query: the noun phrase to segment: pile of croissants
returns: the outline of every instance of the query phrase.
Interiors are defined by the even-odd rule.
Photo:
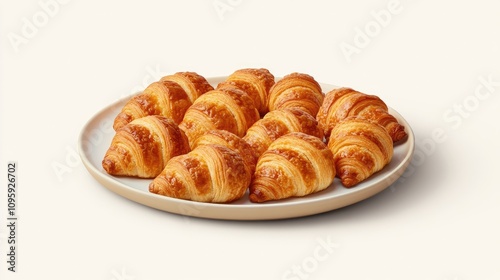
[[[334,89],[323,94],[320,84],[309,74],[293,72],[277,80],[266,68],[244,68],[234,72],[214,87],[202,76],[194,72],[180,72],[163,77],[129,99],[115,119],[113,127],[116,132],[102,161],[103,168],[110,175],[153,179],[149,186],[149,192],[180,199],[214,203],[229,203],[247,195],[250,201],[256,203],[304,196],[321,191],[331,186],[337,176],[344,187],[351,188],[378,172],[391,161],[395,143],[407,137],[405,129],[389,111],[387,106],[378,96],[365,94],[346,87]]]

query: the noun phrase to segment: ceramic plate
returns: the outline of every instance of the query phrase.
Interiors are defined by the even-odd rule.
[[[393,158],[389,165],[365,181],[350,189],[344,188],[337,177],[331,186],[325,190],[305,197],[294,198],[257,204],[250,202],[247,196],[229,204],[202,203],[172,198],[149,193],[148,186],[152,179],[143,179],[116,177],[107,174],[102,167],[101,163],[114,135],[112,125],[115,117],[130,97],[127,97],[108,106],[93,116],[83,128],[79,138],[79,152],[83,163],[89,172],[101,185],[118,194],[132,201],[154,208],[173,213],[204,218],[232,220],[267,220],[299,217],[322,213],[350,205],[368,198],[384,190],[399,178],[409,164],[414,150],[414,135],[410,126],[400,114],[390,107],[390,111],[406,129],[409,138],[395,146]],[[225,77],[206,78],[214,86],[225,79]],[[337,86],[321,84],[323,92],[328,92]]]

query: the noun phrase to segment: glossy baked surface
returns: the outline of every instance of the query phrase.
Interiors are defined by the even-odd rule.
[[[268,220],[298,217],[312,215],[329,211],[353,204],[368,198],[384,190],[399,178],[409,164],[415,147],[414,136],[411,127],[397,111],[389,107],[389,111],[405,127],[408,137],[395,145],[393,158],[389,164],[366,180],[350,189],[343,187],[337,177],[334,182],[334,186],[308,196],[261,203],[251,203],[247,195],[228,204],[206,203],[178,199],[157,195],[149,192],[148,187],[153,179],[143,179],[111,176],[105,172],[101,165],[102,159],[112,140],[114,133],[112,127],[113,119],[130,97],[126,97],[106,107],[94,115],[82,129],[78,145],[82,161],[89,172],[100,184],[119,195],[143,205],[172,213],[205,218],[233,220]],[[206,78],[212,85],[216,85],[228,77]],[[325,92],[338,87],[330,84],[321,84],[322,89]],[[102,136],[97,142],[94,139],[97,132]]]

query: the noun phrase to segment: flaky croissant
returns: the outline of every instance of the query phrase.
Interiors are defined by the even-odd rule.
[[[280,137],[291,132],[302,132],[323,139],[323,132],[318,127],[316,119],[308,113],[298,108],[286,108],[282,109],[277,109],[269,112],[261,119],[253,124],[248,130],[246,134],[243,138],[252,148],[256,156],[258,157],[267,150],[271,143]]]
[[[263,68],[246,68],[237,70],[227,77],[225,81],[218,85],[219,88],[224,84],[230,84],[235,86],[243,90],[251,97],[254,102],[255,106],[261,115],[262,116],[268,112],[268,108],[267,101],[270,88],[274,85],[275,79],[273,75],[267,69]]]
[[[180,85],[184,90],[188,96],[191,103],[192,103],[201,95],[209,91],[214,89],[212,85],[202,76],[195,72],[178,72],[172,75],[168,75],[161,78],[160,81],[171,81],[176,83]]]
[[[316,137],[299,132],[294,132],[285,135],[274,141],[258,160],[254,177],[250,186],[249,199],[253,202],[262,202],[272,200],[278,200],[290,197],[298,197],[303,196],[323,190],[330,186],[333,182],[336,175],[332,152],[326,146],[323,141]]]
[[[355,116],[370,120],[379,124],[385,127],[389,133],[393,142],[396,142],[406,137],[405,128],[399,123],[395,117],[388,112],[388,108],[384,101],[375,95],[370,95],[356,91],[350,88],[343,87],[332,90],[326,94],[324,101],[316,117],[321,128],[324,132],[325,136],[329,135],[331,130],[340,122],[348,117]]]
[[[162,172],[149,184],[149,192],[170,197],[201,202],[226,203],[239,199],[244,195],[251,181],[251,175],[245,165],[245,162],[239,152],[226,146],[215,144],[209,144],[205,145],[200,145],[187,154],[175,157],[170,160]]]
[[[349,117],[336,125],[331,132],[328,143],[328,148],[332,151],[336,169],[337,175],[341,180],[343,185],[349,188],[354,186],[368,178],[376,172],[380,170],[391,161],[393,154],[393,143],[391,138],[387,131],[383,126],[365,119],[357,117]]]
[[[192,150],[201,145],[216,144],[226,146],[230,148],[238,151],[244,160],[251,174],[255,171],[255,169],[257,158],[253,151],[252,147],[245,141],[240,137],[228,131],[224,130],[211,130],[196,139],[192,146]]]
[[[163,169],[170,158],[179,155],[189,152],[189,144],[186,136],[171,119],[161,116],[148,116],[134,120],[117,130],[107,151],[102,161],[102,165],[105,171],[112,175],[130,176],[144,178],[152,178],[158,175]]]
[[[209,131],[219,129],[226,130],[235,134],[240,137],[244,136],[248,128],[260,118],[259,114],[251,98],[243,90],[231,85],[226,86],[210,91],[200,96],[186,112],[182,122],[178,125],[186,134],[191,145],[195,142],[197,138]]]
[[[294,72],[285,76],[274,84],[269,93],[268,104],[270,111],[282,108],[299,108],[309,113],[315,117],[323,101],[324,97],[321,87],[317,81],[311,76],[307,74]]]
[[[115,117],[113,128],[117,130],[133,120],[147,116],[154,115],[161,115],[172,119],[177,124],[181,122],[185,112],[192,103],[191,102],[187,94],[181,86],[174,82],[165,80],[151,83],[144,91],[139,94],[132,97],[124,106],[119,114]]]

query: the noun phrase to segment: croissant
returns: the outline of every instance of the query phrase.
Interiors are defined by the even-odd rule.
[[[264,153],[272,142],[284,135],[291,132],[302,132],[323,139],[323,132],[319,128],[316,119],[308,113],[297,108],[285,108],[283,109],[279,109],[268,112],[263,118],[253,124],[248,130],[246,134],[243,138],[252,148],[256,156],[258,157]]]
[[[175,157],[170,160],[162,172],[149,184],[149,192],[170,197],[201,202],[226,203],[236,200],[244,196],[251,181],[251,176],[240,153],[226,146],[215,144],[209,144],[205,145],[200,145],[187,154]]]
[[[196,139],[208,131],[217,129],[226,130],[235,134],[240,137],[243,137],[249,127],[261,118],[251,98],[243,91],[234,86],[228,85],[208,92],[200,96],[186,112],[182,121],[178,126],[186,133],[191,146]]]
[[[331,91],[326,94],[324,101],[316,117],[320,127],[324,132],[325,136],[328,136],[337,123],[350,116],[356,116],[373,121],[385,127],[389,133],[393,142],[396,142],[406,137],[405,127],[399,123],[395,117],[388,112],[388,108],[384,101],[375,95],[370,95],[359,92],[349,88],[343,87]]]
[[[295,107],[306,111],[315,117],[322,103],[324,98],[321,87],[317,81],[311,76],[307,74],[294,72],[285,76],[274,84],[269,93],[268,105],[270,111],[282,108],[288,108]]]
[[[244,160],[251,174],[255,171],[255,169],[257,158],[254,153],[252,147],[245,141],[240,137],[228,131],[224,130],[210,130],[205,134],[196,139],[192,147],[194,149],[200,145],[217,144],[229,147],[233,149],[238,151]]]
[[[261,115],[262,116],[268,112],[268,108],[267,101],[270,88],[274,85],[275,79],[273,75],[267,69],[263,68],[246,68],[237,70],[230,75],[224,82],[218,85],[218,88],[225,84],[230,84],[235,86],[243,90],[251,97],[254,102],[255,106]]]
[[[150,115],[159,115],[171,118],[176,124],[180,123],[188,107],[192,104],[187,94],[181,86],[174,82],[165,80],[151,83],[143,92],[131,98],[124,106],[121,111],[116,117],[114,121],[113,128],[117,130],[133,120]]]
[[[338,124],[332,129],[328,143],[328,148],[332,151],[338,177],[340,178],[343,185],[348,188],[352,187],[366,179],[376,172],[380,170],[391,161],[393,154],[393,143],[389,134],[385,128],[378,124],[358,117],[349,117]]]
[[[102,161],[102,165],[105,171],[112,175],[131,176],[143,178],[152,178],[158,175],[163,169],[170,158],[179,155],[189,152],[189,144],[186,136],[171,119],[161,116],[148,116],[134,120],[117,130],[107,151]]]
[[[332,153],[323,141],[316,137],[299,132],[294,132],[285,135],[274,141],[258,160],[253,180],[249,188],[249,198],[251,202],[262,202],[272,200],[278,200],[290,197],[300,197],[323,190],[330,186],[333,182],[336,174]]]
[[[214,89],[212,85],[202,76],[194,72],[178,72],[174,74],[162,77],[159,81],[171,81],[176,83],[180,85],[184,90],[187,94],[190,101],[192,103],[201,95],[209,91]]]

